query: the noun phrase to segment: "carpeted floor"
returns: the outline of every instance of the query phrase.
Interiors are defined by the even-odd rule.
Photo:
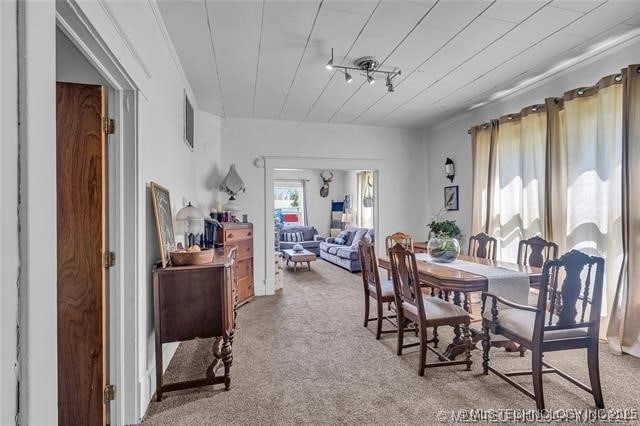
[[[471,372],[464,371],[464,366],[427,369],[425,377],[417,376],[417,348],[409,348],[401,358],[395,355],[396,334],[385,334],[380,341],[375,341],[374,322],[367,328],[362,327],[363,297],[361,277],[318,259],[309,271],[286,272],[284,291],[275,296],[257,298],[239,310],[237,331],[233,348],[232,389],[226,393],[220,386],[166,393],[162,403],[151,402],[143,423],[151,425],[258,424],[346,424],[429,424],[448,419],[440,411],[447,413],[461,409],[534,409],[534,402],[495,376],[481,374],[481,351],[473,351],[474,364]],[[604,344],[601,349],[601,370],[606,408],[638,410],[640,404],[640,360],[632,357],[611,355]],[[166,382],[200,376],[211,361],[210,340],[182,343],[165,374]],[[547,408],[551,410],[594,408],[592,396],[555,375],[545,375],[544,386]],[[585,350],[545,355],[547,360],[588,383]],[[499,349],[492,349],[492,365],[505,369],[530,369],[529,357],[522,358]],[[451,332],[441,330],[441,344],[450,341]],[[531,388],[530,377],[519,377],[518,381]],[[428,354],[428,361],[434,361],[433,354]]]

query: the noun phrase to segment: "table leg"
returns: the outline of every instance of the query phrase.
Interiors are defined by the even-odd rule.
[[[311,270],[310,265],[310,261],[307,262],[308,268],[309,272]]]
[[[229,337],[223,337],[223,342],[221,350],[222,357],[222,361],[224,365],[224,379],[225,389],[227,392],[230,388],[230,369],[232,365],[232,359],[233,361],[232,352],[232,348],[229,341]]]
[[[222,338],[220,337],[215,337],[213,345],[213,352],[214,358],[212,362],[207,369],[206,374],[207,378],[211,379],[215,378],[215,372],[216,368],[222,359],[222,355],[220,345]]]
[[[297,270],[297,268],[298,262],[294,261],[293,264],[294,262],[294,272],[298,271]]]
[[[465,352],[465,345],[463,340],[461,337],[461,330],[460,325],[454,325],[454,334],[455,336],[452,343],[448,345],[447,349],[444,353],[444,356],[452,360],[453,360],[459,355]],[[458,306],[461,306],[461,301],[460,292],[454,290],[453,295],[453,303]],[[447,297],[448,300],[448,294]]]

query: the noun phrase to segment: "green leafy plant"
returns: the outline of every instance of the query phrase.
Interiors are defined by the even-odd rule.
[[[291,207],[299,207],[299,193],[296,191],[290,190],[288,196],[291,201]]]
[[[449,237],[459,239],[462,237],[461,230],[454,221],[448,220],[442,220],[438,221],[434,220],[426,226],[428,226],[433,236],[438,238]]]

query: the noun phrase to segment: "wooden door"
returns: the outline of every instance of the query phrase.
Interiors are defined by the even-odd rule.
[[[106,423],[106,414],[103,393],[106,382],[106,340],[105,336],[106,276],[102,258],[106,248],[106,136],[102,127],[106,97],[105,89],[100,86],[57,82],[57,274],[58,406],[59,425],[93,425]]]

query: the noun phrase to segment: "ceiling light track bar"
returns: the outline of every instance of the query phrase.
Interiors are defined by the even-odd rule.
[[[393,79],[402,73],[400,69],[395,69],[392,71],[387,71],[378,69],[380,63],[375,57],[367,56],[356,59],[353,66],[339,65],[334,65],[334,58],[333,47],[331,53],[331,57],[325,66],[330,71],[336,69],[344,73],[347,83],[352,83],[353,79],[349,71],[356,71],[364,73],[367,82],[371,84],[375,83],[375,75],[380,74],[384,75],[385,82],[388,92],[394,92]]]

